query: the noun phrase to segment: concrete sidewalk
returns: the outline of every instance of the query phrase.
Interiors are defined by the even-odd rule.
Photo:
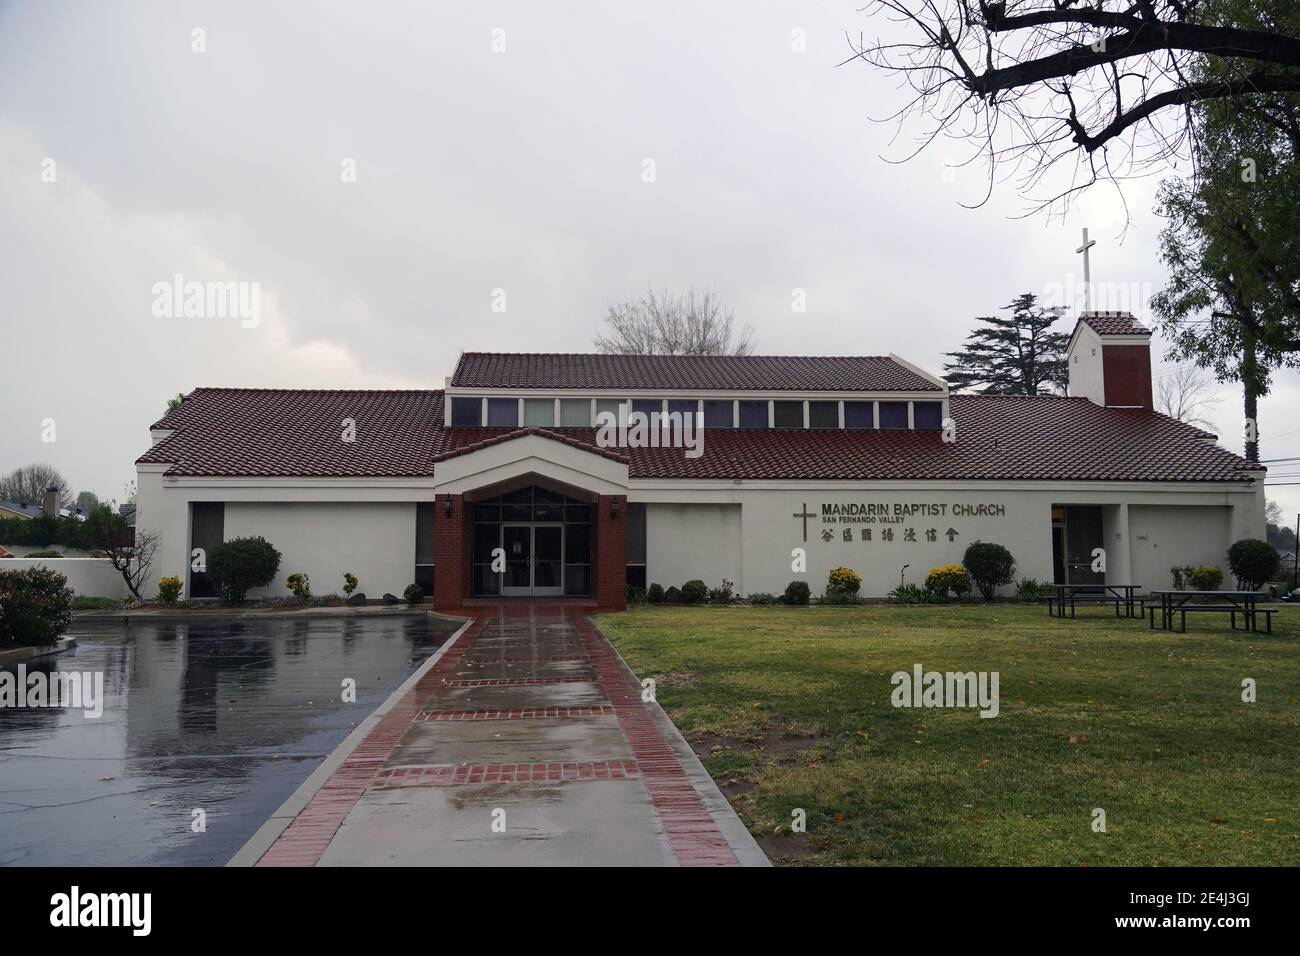
[[[604,637],[584,617],[531,615],[472,622],[350,737],[233,859],[231,865],[608,865],[767,865],[766,858],[659,706],[641,702],[639,684]]]

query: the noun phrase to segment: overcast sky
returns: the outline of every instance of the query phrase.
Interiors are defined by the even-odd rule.
[[[4,337],[0,345],[0,472],[35,460],[54,463],[77,489],[119,499],[168,397],[198,386],[440,387],[461,350],[588,351],[608,301],[655,286],[713,288],[727,298],[763,353],[898,354],[936,372],[973,323],[1019,294],[1080,287],[1079,228],[1097,238],[1092,271],[1145,320],[1145,299],[1163,285],[1150,180],[1126,188],[1131,225],[1113,193],[1095,188],[1063,219],[1017,219],[1026,206],[1007,183],[981,209],[982,170],[950,167],[965,155],[944,143],[899,166],[910,140],[873,121],[901,104],[893,80],[847,58],[846,34],[889,29],[846,3],[545,3],[61,3],[0,4],[0,284],[4,297]],[[155,317],[153,287],[179,273],[187,280],[258,282],[261,319]],[[1273,394],[1260,403],[1264,458],[1300,456],[1300,375],[1278,374]],[[1213,415],[1225,446],[1240,452],[1240,395],[1227,387]],[[1291,516],[1300,510],[1300,485],[1270,492]],[[805,289],[807,312],[791,311],[793,290]],[[55,442],[42,442],[44,420],[55,420]]]

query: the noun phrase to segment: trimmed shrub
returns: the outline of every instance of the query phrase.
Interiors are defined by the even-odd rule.
[[[166,576],[159,580],[158,598],[164,605],[174,605],[178,599],[183,587],[183,581],[177,576]]]
[[[766,592],[757,592],[748,595],[748,600],[751,605],[756,606],[768,606],[775,605],[779,603],[777,596]]]
[[[213,548],[208,556],[207,572],[227,600],[236,604],[243,603],[249,589],[268,586],[273,580],[279,568],[281,554],[263,537],[234,538]]]
[[[358,578],[350,572],[343,572],[344,582],[343,591],[346,596],[350,596],[356,589],[358,585]]]
[[[853,596],[859,593],[861,585],[861,576],[853,570],[841,567],[836,567],[829,572],[826,590],[827,595],[840,595]]]
[[[1212,591],[1221,589],[1224,577],[1224,573],[1220,567],[1198,566],[1191,566],[1185,569],[1186,582],[1191,590],[1202,591]]]
[[[810,589],[807,583],[802,581],[793,581],[788,584],[783,596],[782,603],[794,606],[807,606],[810,601]]]
[[[70,626],[74,593],[63,574],[41,567],[15,571],[0,571],[0,648],[6,649],[17,646],[46,646],[54,644],[61,633]]]
[[[655,604],[662,603],[665,598],[664,588],[659,583],[652,583],[646,592],[646,596],[648,603]]]
[[[626,589],[626,600],[629,605],[637,605],[645,602],[646,598],[646,589],[639,586],[628,585]]]
[[[684,584],[681,589],[681,602],[685,604],[702,604],[708,597],[709,591],[704,582],[698,579],[692,579]]]
[[[674,586],[670,586],[664,593],[664,602],[674,604],[681,603],[682,598],[682,594],[680,589]]]
[[[1011,583],[1014,579],[1015,563],[1011,552],[1000,544],[977,541],[968,546],[964,555],[963,563],[985,600],[993,600],[997,587]]]
[[[1277,576],[1280,566],[1280,557],[1276,549],[1263,540],[1257,539],[1242,539],[1232,544],[1227,553],[1229,568],[1237,580],[1238,589],[1254,591]]]
[[[24,556],[26,558],[47,558],[45,559],[61,558],[64,556],[62,552],[51,549],[41,550],[32,552]]]
[[[971,591],[973,586],[970,576],[965,568],[961,564],[951,563],[931,569],[924,582],[925,589],[946,595],[948,591],[952,591],[959,599]]]
[[[413,583],[404,588],[403,596],[409,605],[414,606],[422,603],[425,596],[423,589],[417,584]]]
[[[294,595],[299,600],[305,602],[311,599],[311,593],[309,577],[306,573],[298,572],[289,576],[286,581],[286,586]]]

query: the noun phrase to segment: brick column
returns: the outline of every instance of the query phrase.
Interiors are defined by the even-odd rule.
[[[627,506],[626,496],[614,496],[600,495],[597,506],[593,562],[594,566],[593,596],[597,602],[600,610],[617,611],[626,609],[626,536]],[[617,518],[611,517],[611,507],[616,501],[618,505]]]
[[[461,609],[463,598],[468,595],[469,577],[467,511],[462,495],[451,495],[452,511],[450,519],[446,513],[445,499],[449,496],[437,495],[434,519],[434,586],[433,605],[436,610],[453,612]]]

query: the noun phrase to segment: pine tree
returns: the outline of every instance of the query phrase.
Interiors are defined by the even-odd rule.
[[[964,348],[946,355],[954,361],[944,365],[945,377],[953,391],[974,391],[984,394],[1034,395],[1052,391],[1064,394],[1067,382],[1066,352],[1069,341],[1069,334],[1050,331],[1065,311],[1062,307],[1047,308],[1037,305],[1037,295],[1024,292],[1003,309],[1011,315],[977,317],[976,321],[985,324],[969,334]]]

